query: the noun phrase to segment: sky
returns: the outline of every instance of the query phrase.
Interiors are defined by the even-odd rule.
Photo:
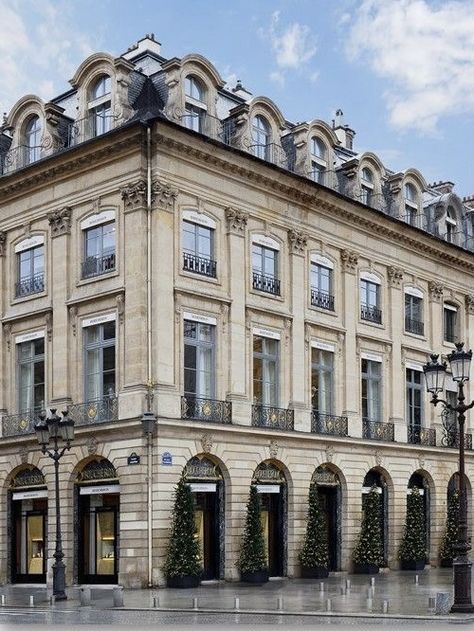
[[[428,183],[441,180],[455,182],[455,190],[460,196],[474,195],[474,0],[241,0],[233,1],[211,0],[0,0],[0,113],[8,112],[17,99],[26,94],[36,94],[47,100],[69,89],[69,80],[82,60],[92,52],[105,51],[118,56],[149,32],[162,44],[162,55],[168,58],[194,52],[208,57],[231,87],[238,78],[251,93],[271,97],[289,121],[298,122],[320,118],[330,123],[339,107],[343,110],[345,122],[356,131],[354,149],[359,152],[370,150],[378,155],[386,167],[398,172],[414,166],[423,174]]]

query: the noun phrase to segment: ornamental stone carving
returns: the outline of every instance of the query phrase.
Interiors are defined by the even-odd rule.
[[[52,238],[60,236],[64,234],[69,234],[71,226],[72,210],[70,207],[65,207],[62,209],[53,211],[48,213],[47,217],[51,228],[51,234]]]
[[[376,465],[381,466],[383,461],[382,454],[379,450],[376,450],[374,454],[375,458]]]
[[[119,294],[116,298],[117,311],[119,318],[119,324],[123,324],[124,319],[125,307],[125,301],[124,296],[123,294]]]
[[[225,210],[225,214],[227,221],[229,231],[243,236],[245,233],[249,214],[231,207],[227,207]]]
[[[52,338],[53,319],[53,315],[52,312],[48,312],[45,317],[46,326],[47,336],[48,341],[50,342]]]
[[[430,298],[434,301],[439,303],[443,296],[443,286],[440,282],[430,281],[428,285]]]
[[[0,231],[0,257],[1,257],[5,256],[6,252],[6,247],[7,233],[4,231]]]
[[[326,461],[330,463],[333,461],[334,454],[334,450],[333,446],[329,445],[330,446],[327,446],[325,451],[326,455]]]
[[[393,266],[389,266],[387,271],[389,282],[392,287],[400,287],[403,279],[403,270],[399,268]]]
[[[270,458],[275,459],[278,457],[279,447],[278,443],[274,440],[272,440],[269,445],[269,452]]]
[[[69,309],[69,316],[73,335],[76,336],[77,330],[77,315],[78,311],[76,306],[72,305]]]
[[[20,460],[22,464],[26,464],[28,461],[28,457],[29,453],[26,447],[24,446],[20,447],[18,454],[19,453]]]
[[[213,436],[209,433],[203,433],[200,440],[201,444],[202,450],[204,453],[208,453],[212,450],[213,444]]]
[[[121,194],[126,209],[134,209],[146,205],[147,191],[146,181],[142,180],[138,180],[138,181],[128,184],[120,190]]]
[[[418,461],[419,467],[420,469],[424,469],[425,464],[425,460],[423,454],[419,454],[418,457]]]
[[[97,453],[98,447],[98,441],[96,437],[95,436],[91,436],[88,441],[87,446],[87,450],[89,454],[89,455],[93,455]]]
[[[355,252],[345,249],[341,251],[340,255],[342,266],[343,271],[351,273],[355,273],[357,268],[358,260],[358,256]]]
[[[152,183],[152,204],[155,203],[160,207],[165,209],[169,209],[173,208],[174,202],[177,197],[178,193],[177,189],[172,188],[170,184],[166,182],[157,180]]]
[[[474,295],[466,295],[465,300],[466,310],[469,315],[474,315]]]
[[[126,210],[133,210],[142,207],[146,207],[147,201],[147,183],[142,179],[127,185],[121,189],[121,194]],[[155,180],[151,186],[151,200],[152,204],[156,202],[157,205],[164,208],[172,207],[178,193],[177,189],[173,189],[168,183]]]
[[[290,252],[294,254],[304,254],[307,244],[308,238],[308,234],[304,232],[292,229],[288,231],[288,237],[290,248]]]
[[[10,351],[11,345],[11,324],[7,323],[6,323],[3,328],[4,328],[4,334],[6,341],[7,346],[7,350]]]

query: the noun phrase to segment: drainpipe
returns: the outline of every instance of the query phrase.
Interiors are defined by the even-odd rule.
[[[149,392],[147,399],[147,404],[148,412],[151,412],[152,376],[152,319],[151,315],[152,307],[152,237],[151,233],[152,195],[151,168],[151,129],[148,124],[146,131],[147,191],[147,279],[146,283],[147,291],[147,377]],[[153,439],[153,433],[148,430],[146,434],[147,440],[147,478],[148,512],[147,526],[148,532],[148,587],[152,588],[153,541],[152,524],[153,512],[153,497],[152,493],[153,475],[152,471]]]

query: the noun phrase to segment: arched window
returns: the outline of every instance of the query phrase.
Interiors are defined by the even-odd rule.
[[[37,116],[32,116],[25,127],[25,134],[26,156],[25,158],[26,164],[30,164],[40,159],[41,155],[41,144],[42,126],[40,118]]]
[[[367,205],[371,205],[373,200],[374,190],[374,178],[371,170],[367,168],[363,168],[361,174],[361,202]]]
[[[315,181],[321,184],[326,184],[326,177],[328,160],[327,162],[328,151],[327,147],[321,139],[317,137],[313,137],[311,140],[311,178]]]
[[[188,128],[198,132],[203,133],[204,124],[207,107],[205,101],[205,89],[201,81],[192,75],[188,75],[185,79],[185,106],[184,125]]]
[[[111,90],[111,78],[107,75],[103,75],[94,82],[90,91],[90,97],[88,105],[89,113],[89,129],[85,136],[88,137],[94,137],[110,131],[112,127]]]
[[[269,122],[263,117],[258,115],[253,118],[252,125],[252,137],[253,143],[251,147],[253,154],[258,157],[265,160],[269,160],[269,155],[271,136],[271,132]]]
[[[408,224],[418,226],[418,207],[417,192],[413,184],[407,182],[404,187],[405,220]]]
[[[455,236],[457,223],[456,220],[456,216],[454,210],[449,206],[446,213],[445,225],[446,223],[446,232],[445,237],[448,242],[453,243],[455,242]]]

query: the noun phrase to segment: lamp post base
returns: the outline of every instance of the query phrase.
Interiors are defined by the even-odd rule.
[[[53,574],[53,595],[56,601],[63,600],[67,600],[67,595],[65,589],[66,586],[65,581],[65,566],[61,559],[54,563],[52,568]],[[58,553],[62,555],[62,552]],[[57,554],[53,555],[57,557]]]
[[[472,604],[471,587],[471,580],[472,564],[466,556],[462,555],[460,559],[455,559],[453,563],[454,579],[454,602],[451,608],[451,613],[474,613],[474,605]]]

